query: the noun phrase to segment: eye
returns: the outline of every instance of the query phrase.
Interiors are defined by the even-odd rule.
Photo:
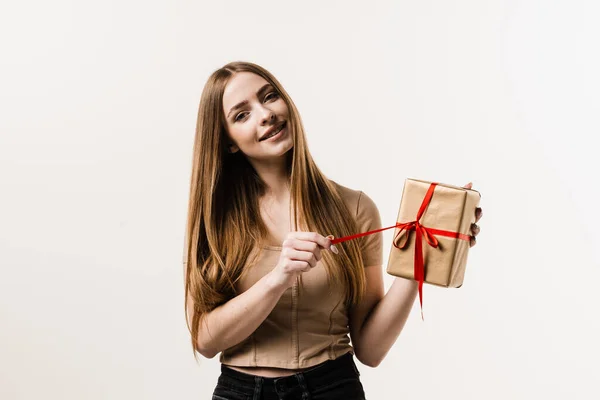
[[[241,112],[243,113],[239,113],[235,118],[234,121],[236,122],[240,120],[241,120],[240,117],[241,116],[243,115],[245,119],[245,114],[248,114],[245,112]]]
[[[274,92],[271,92],[265,96],[265,100],[271,99],[275,99],[279,97],[279,95],[276,91],[272,91]]]

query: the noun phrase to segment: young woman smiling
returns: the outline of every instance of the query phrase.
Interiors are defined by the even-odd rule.
[[[353,357],[374,368],[382,361],[402,330],[417,293],[417,282],[396,277],[388,293],[384,294],[382,263],[382,232],[332,246],[330,233],[339,237],[381,228],[380,216],[375,203],[364,192],[344,187],[329,179],[319,170],[308,149],[299,113],[290,97],[275,77],[262,67],[251,63],[232,62],[217,70],[209,77],[201,96],[194,147],[184,258],[187,320],[194,352],[210,358],[220,353],[221,371],[212,399],[364,399],[365,395]],[[473,226],[473,235],[477,234],[480,228]]]

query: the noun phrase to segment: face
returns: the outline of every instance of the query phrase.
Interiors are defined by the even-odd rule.
[[[223,103],[229,147],[231,152],[242,151],[250,160],[270,160],[283,157],[293,146],[293,142],[287,126],[289,114],[288,107],[277,91],[263,78],[251,72],[239,72],[232,77],[225,88],[223,98]],[[275,136],[271,135],[279,130]]]

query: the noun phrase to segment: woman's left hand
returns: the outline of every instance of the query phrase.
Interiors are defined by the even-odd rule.
[[[480,232],[480,228],[476,223],[481,219],[482,215],[482,208],[478,207],[477,207],[475,211],[475,221],[476,222],[471,225],[471,233],[472,233],[470,241],[470,247],[473,247],[476,243],[476,237],[479,233]],[[470,182],[464,186],[464,188],[471,189],[472,189],[472,183]]]

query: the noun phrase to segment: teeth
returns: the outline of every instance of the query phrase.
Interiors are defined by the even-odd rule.
[[[283,129],[283,126],[282,126],[274,132],[263,139],[264,140],[265,140],[276,135],[278,133]]]

